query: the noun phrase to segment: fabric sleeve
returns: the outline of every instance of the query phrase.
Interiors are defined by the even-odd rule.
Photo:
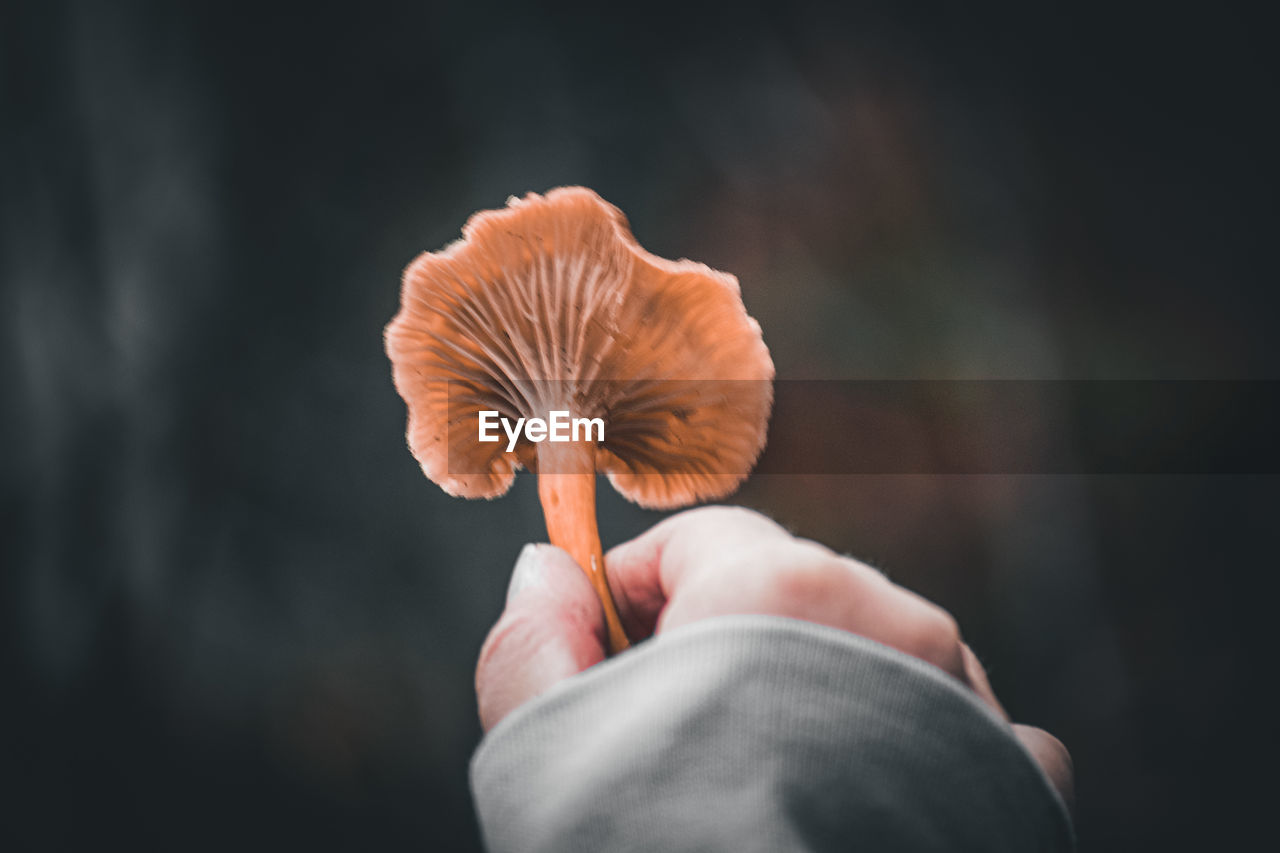
[[[714,618],[661,635],[561,683],[511,714],[485,737],[472,761],[471,781],[484,841],[493,853],[513,851],[862,851],[1066,851],[1074,848],[1073,830],[1061,800],[1005,722],[963,685],[937,668],[859,636],[801,621],[765,615]]]

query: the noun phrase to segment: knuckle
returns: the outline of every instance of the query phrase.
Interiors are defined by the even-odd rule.
[[[525,607],[513,607],[506,610],[490,630],[481,648],[477,664],[477,680],[482,675],[496,669],[504,669],[512,661],[529,659],[546,641],[549,634],[547,621],[537,609]]]
[[[492,628],[484,641],[477,663],[474,682],[481,725],[487,731],[505,716],[518,701],[514,694],[511,661],[518,660],[522,649],[526,649],[530,639],[530,624],[528,620],[512,613],[505,613]]]
[[[500,656],[504,650],[512,646],[527,642],[530,627],[527,620],[520,618],[519,614],[508,611],[503,614],[490,630],[482,645],[477,664],[477,682],[486,673],[495,657]]]
[[[907,640],[912,654],[963,680],[965,673],[961,636],[958,624],[952,615],[940,607],[929,602],[908,627]]]
[[[850,579],[848,570],[839,557],[823,549],[808,547],[793,542],[760,548],[772,567],[765,582],[765,595],[778,603],[800,608],[828,603],[834,596],[842,594]]]

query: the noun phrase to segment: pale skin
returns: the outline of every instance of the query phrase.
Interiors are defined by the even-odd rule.
[[[715,616],[753,614],[784,616],[825,625],[857,634],[921,659],[955,678],[1008,720],[977,657],[963,640],[955,620],[945,610],[891,581],[871,567],[810,540],[799,539],[765,516],[742,508],[706,507],[674,515],[640,536],[611,550],[605,558],[606,573],[625,632],[635,641]],[[568,553],[549,544],[526,548],[514,574],[505,609],[483,645],[475,679],[481,720],[486,732],[523,703],[606,658],[608,635],[599,595]],[[1071,758],[1063,745],[1043,729],[1013,723],[1012,729],[1071,808],[1074,802]]]

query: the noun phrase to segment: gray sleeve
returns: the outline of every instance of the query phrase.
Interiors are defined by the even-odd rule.
[[[484,840],[493,853],[512,851],[867,851],[1065,851],[1073,849],[1073,832],[1063,804],[1006,723],[953,678],[925,663],[853,634],[798,621],[763,615],[715,618],[667,633],[561,683],[511,714],[485,737],[472,761],[471,780]]]

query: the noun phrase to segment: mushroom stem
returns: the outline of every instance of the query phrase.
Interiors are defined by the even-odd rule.
[[[595,500],[596,473],[594,445],[580,442],[544,442],[538,445],[538,477],[539,493],[550,542],[567,551],[585,572],[600,598],[605,616],[611,653],[619,653],[631,645],[621,624],[605,575],[603,554],[597,526]]]

